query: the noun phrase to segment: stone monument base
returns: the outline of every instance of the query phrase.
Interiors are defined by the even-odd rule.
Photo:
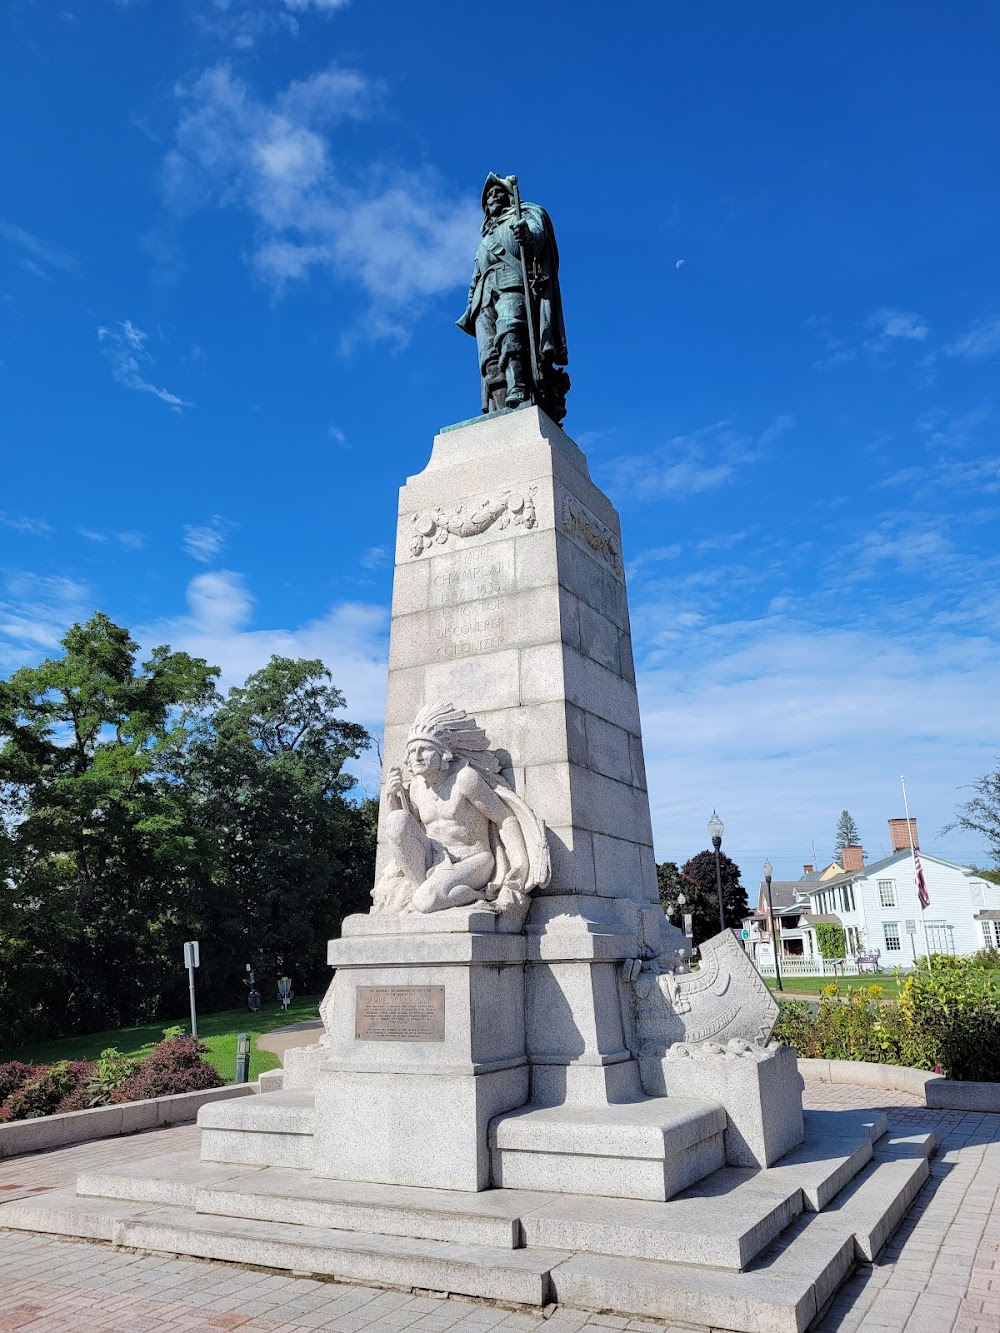
[[[933,1133],[887,1134],[884,1114],[806,1112],[804,1143],[764,1170],[724,1167],[665,1202],[619,1199],[538,1189],[443,1190],[323,1179],[306,1167],[258,1167],[210,1162],[189,1151],[112,1169],[84,1171],[75,1191],[53,1192],[0,1205],[0,1227],[77,1236],[133,1249],[187,1255],[408,1290],[415,1287],[536,1309],[555,1302],[572,1307],[756,1333],[802,1333],[814,1323],[856,1264],[874,1261],[929,1175]],[[289,1098],[297,1098],[300,1118],[308,1113],[309,1093],[274,1092],[233,1104],[288,1121]]]

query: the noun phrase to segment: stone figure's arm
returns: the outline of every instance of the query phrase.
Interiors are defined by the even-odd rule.
[[[530,251],[536,251],[544,247],[545,241],[545,230],[541,211],[537,206],[530,204],[524,204],[522,218],[512,225],[512,230],[519,241]]]
[[[383,799],[387,811],[400,810],[410,810],[401,768],[393,765],[388,771],[383,791]]]

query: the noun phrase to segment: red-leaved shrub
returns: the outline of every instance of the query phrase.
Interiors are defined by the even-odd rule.
[[[63,1100],[88,1084],[92,1071],[92,1065],[84,1061],[69,1062],[62,1061],[47,1067],[43,1067],[37,1075],[27,1080],[8,1097],[5,1104],[13,1120],[37,1118],[54,1113],[60,1106]]]
[[[202,1058],[208,1048],[191,1036],[183,1035],[165,1040],[157,1044],[132,1076],[113,1093],[112,1102],[119,1103],[223,1086],[224,1081],[217,1071]]]
[[[0,1104],[6,1101],[9,1096],[31,1079],[41,1074],[44,1066],[27,1064],[16,1060],[0,1064]]]

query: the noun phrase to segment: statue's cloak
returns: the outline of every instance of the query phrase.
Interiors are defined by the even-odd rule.
[[[559,280],[559,255],[553,226],[546,211],[538,205],[526,202],[522,204],[522,215],[529,227],[538,276],[532,298],[532,313],[540,365],[564,365],[569,362]],[[457,322],[459,328],[475,337],[475,321],[485,302],[490,300],[494,292],[523,290],[521,261],[511,227],[517,216],[512,206],[496,219],[487,218],[484,224],[484,236],[477,252],[466,311]]]

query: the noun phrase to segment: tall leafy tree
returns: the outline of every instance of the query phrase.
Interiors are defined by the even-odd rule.
[[[861,846],[860,832],[853,818],[847,810],[843,810],[836,825],[834,860],[839,860],[843,846]]]
[[[678,896],[683,892],[687,898],[687,889],[680,870],[675,861],[668,861],[656,865],[659,902],[664,911],[668,913],[675,908]]]
[[[216,670],[204,661],[160,646],[140,665],[137,646],[127,631],[99,612],[84,624],[75,624],[61,642],[65,655],[20,670],[0,685],[0,1008],[8,1041],[58,1030],[95,1030],[157,1013],[178,969],[169,965],[195,915],[196,886],[189,872],[206,850],[189,821],[183,791],[162,777],[164,765],[185,739],[187,714],[212,700]]]
[[[685,908],[693,916],[693,941],[697,944],[719,933],[719,912],[714,850],[705,850],[691,858],[680,868],[684,892],[688,902]],[[740,881],[740,870],[737,864],[724,853],[720,853],[719,860],[722,886],[723,908],[726,927],[739,928],[749,911],[746,892]]]
[[[234,993],[247,960],[270,982],[275,973],[286,972],[299,988],[322,989],[329,977],[324,948],[346,914],[369,909],[374,870],[374,816],[370,807],[348,799],[354,782],[343,766],[371,743],[366,729],[337,715],[346,702],[320,660],[294,660],[277,656],[210,710],[179,764],[196,824],[212,840],[215,850],[211,900],[205,904],[206,931],[218,941],[217,956],[226,972],[214,974],[212,982]]]

